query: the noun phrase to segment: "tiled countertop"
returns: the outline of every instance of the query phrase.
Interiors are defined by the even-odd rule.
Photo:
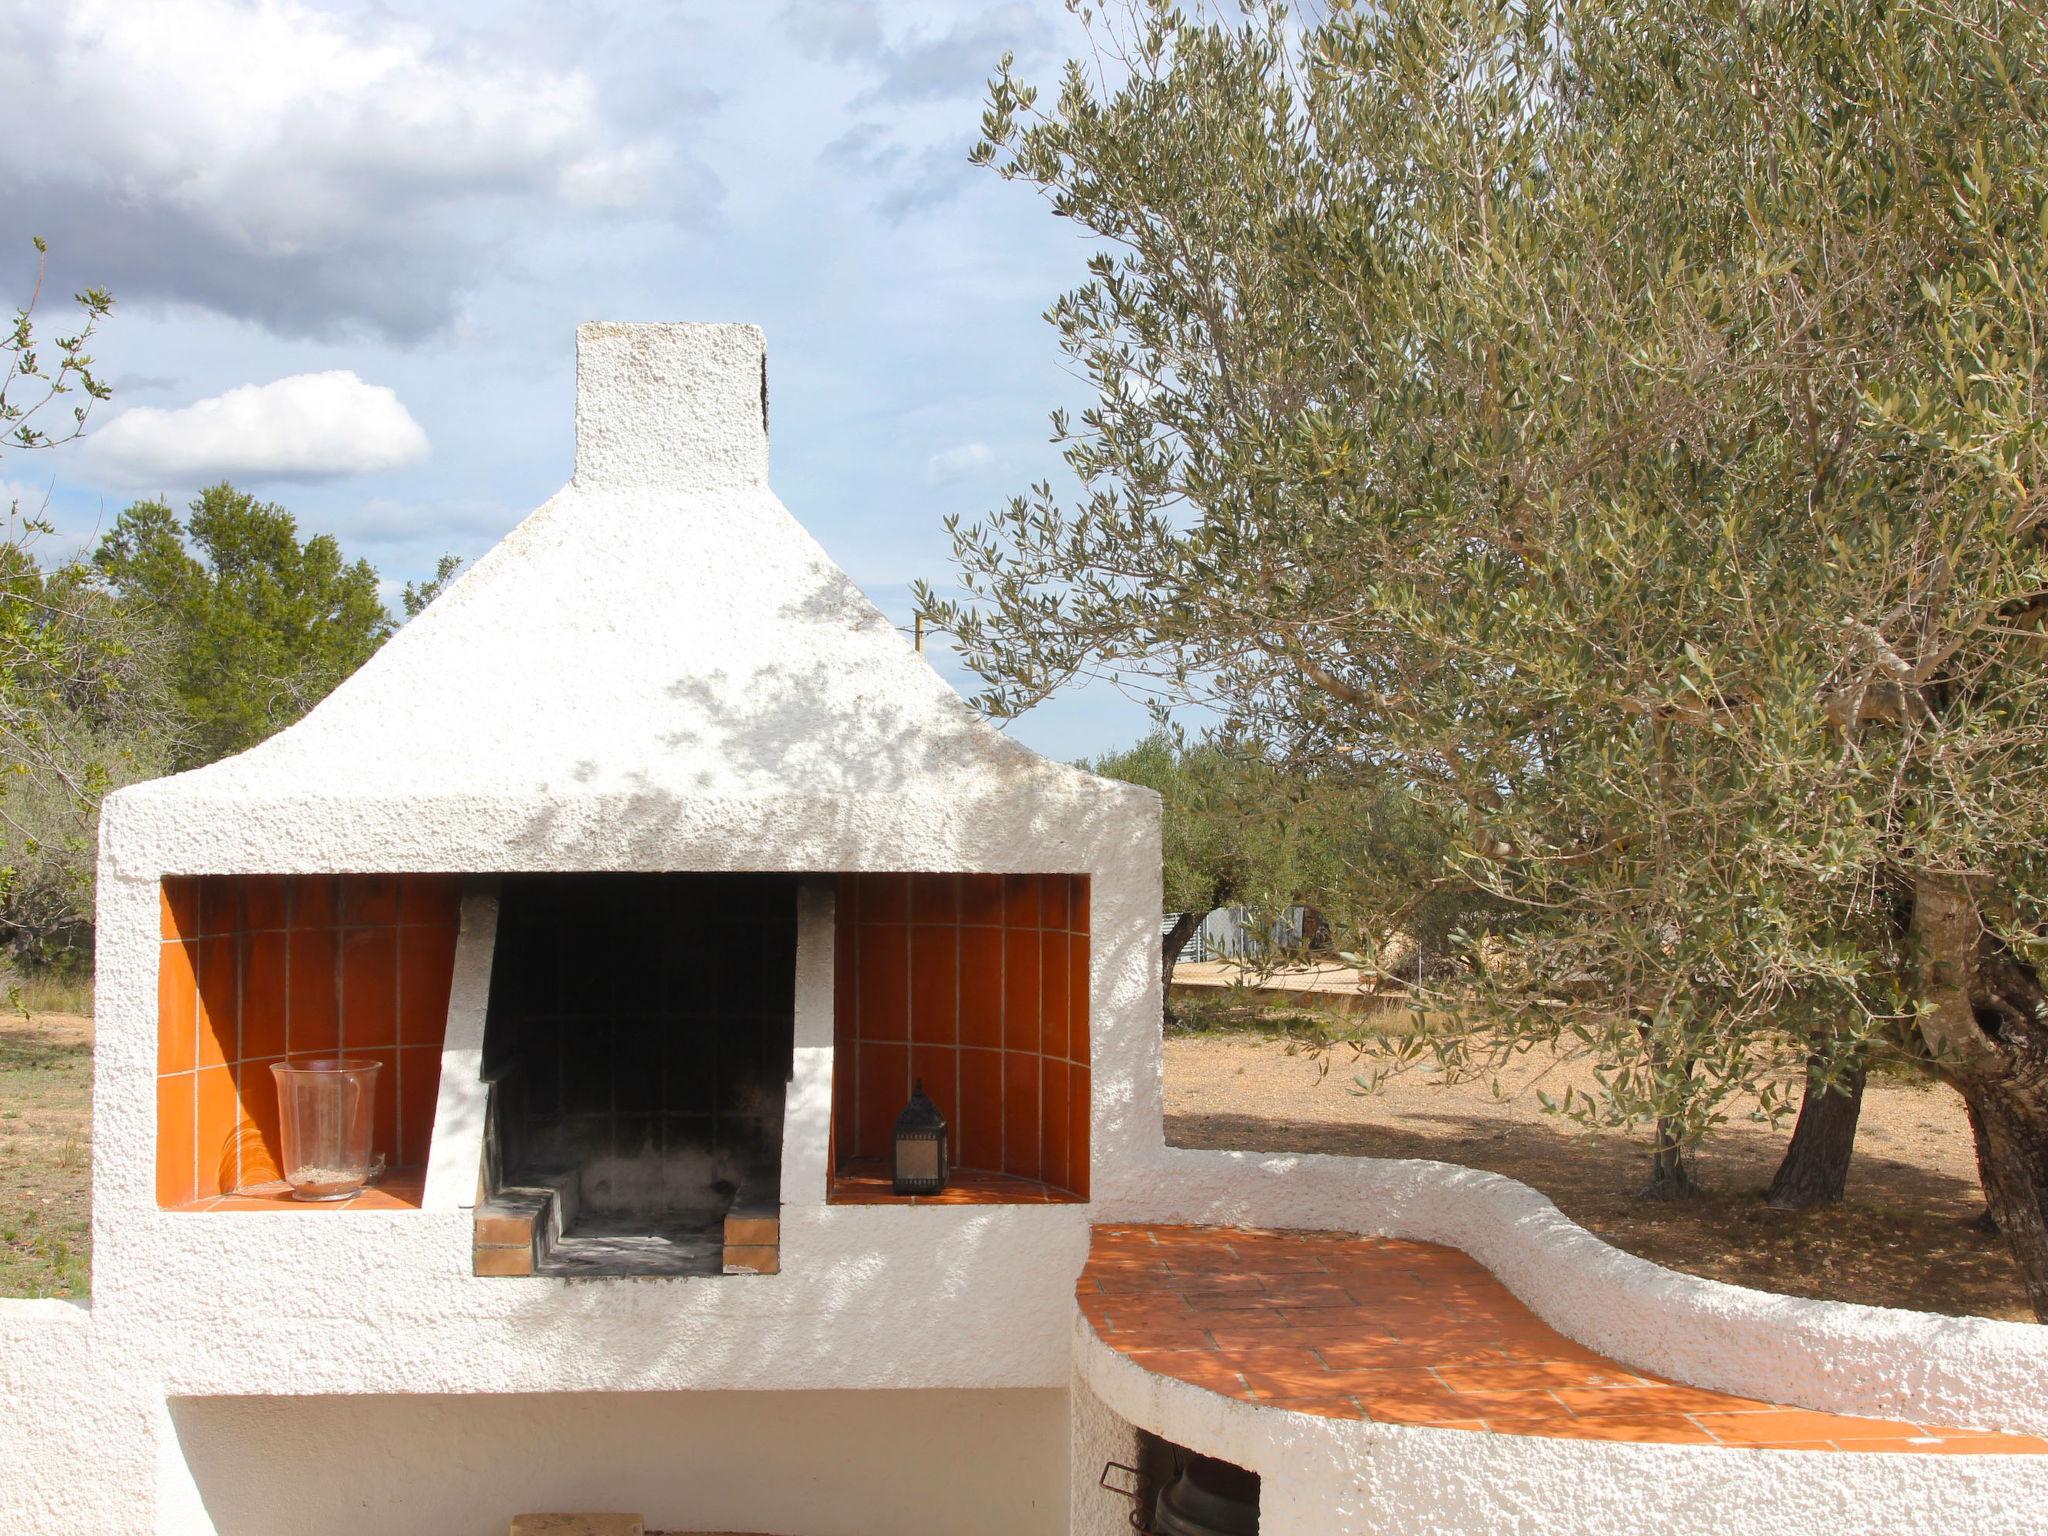
[[[1629,1369],[1578,1345],[1544,1324],[1480,1264],[1451,1247],[1328,1233],[1157,1225],[1107,1225],[1094,1228],[1090,1257],[1078,1282],[1077,1301],[1100,1339],[1147,1370],[1240,1400],[1333,1418],[1587,1440],[1853,1452],[2048,1453],[2048,1442],[2032,1436],[1854,1417],[1787,1407],[1674,1383]]]

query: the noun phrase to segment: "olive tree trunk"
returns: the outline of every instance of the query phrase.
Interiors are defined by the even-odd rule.
[[[1791,1140],[1765,1195],[1766,1204],[1777,1210],[1801,1210],[1824,1204],[1837,1204],[1844,1198],[1866,1078],[1866,1069],[1860,1062],[1844,1073],[1839,1085],[1826,1085],[1813,1074],[1818,1061],[1810,1063],[1809,1075]]]
[[[1172,1025],[1176,1020],[1169,994],[1179,955],[1206,916],[1207,912],[1185,911],[1175,915],[1174,921],[1162,937],[1162,1025]]]
[[[1698,1193],[1699,1187],[1692,1172],[1689,1149],[1680,1141],[1673,1122],[1659,1117],[1649,1179],[1641,1192],[1641,1198],[1662,1201],[1689,1199]]]
[[[1980,1176],[1991,1214],[2017,1261],[2037,1319],[2048,1322],[2048,989],[2035,969],[2010,951],[1984,924],[1973,891],[1963,877],[1925,876],[1917,884],[1910,927],[1918,965],[1918,1025],[1942,1076],[1960,1091],[1970,1114],[1978,1151]]]

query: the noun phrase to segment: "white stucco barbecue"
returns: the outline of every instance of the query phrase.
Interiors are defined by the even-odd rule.
[[[1329,1227],[1447,1242],[1476,1255],[1551,1325],[1592,1348],[1683,1380],[1812,1407],[2048,1430],[2048,1346],[2035,1328],[1788,1300],[1681,1277],[1613,1251],[1514,1182],[1441,1164],[1195,1153],[1164,1147],[1160,1081],[1158,804],[1151,794],[1042,760],[976,719],[769,491],[765,343],[752,326],[588,325],[579,332],[576,475],[306,719],[250,753],[112,796],[101,829],[92,1305],[0,1302],[0,1516],[46,1532],[493,1532],[517,1508],[634,1503],[660,1527],[788,1533],[1110,1531],[1090,1473],[1138,1424],[1267,1473],[1267,1532],[1628,1530],[1653,1482],[1668,1530],[1755,1519],[1782,1531],[2024,1529],[2013,1512],[2048,1507],[2048,1468],[2035,1458],[1833,1456],[1545,1441],[1295,1418],[1151,1379],[1077,1329],[1072,1293],[1093,1222],[1116,1219]],[[778,871],[799,874],[794,1075],[783,1134],[780,1274],[594,1281],[483,1278],[469,1269],[496,876],[577,871]],[[325,1213],[164,1211],[153,1190],[160,882],[169,875],[447,872],[469,877],[423,1208]],[[827,1203],[833,1049],[833,873],[1067,871],[1090,877],[1091,1170],[1087,1203],[894,1207]]]

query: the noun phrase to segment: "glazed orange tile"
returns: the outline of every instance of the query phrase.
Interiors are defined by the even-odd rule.
[[[238,1180],[238,1129],[241,1123],[240,1106],[232,1071],[226,1065],[203,1068],[196,1074],[195,1113],[196,1141],[196,1197],[204,1198],[232,1192]]]
[[[420,925],[398,929],[398,1006],[397,1037],[400,1043],[411,1045],[439,1044],[445,1037],[457,935],[452,927]]]
[[[956,1118],[959,1102],[957,1061],[958,1049],[949,1045],[914,1042],[910,1047],[912,1086],[921,1081],[928,1097],[932,1099],[948,1122],[949,1132]]]
[[[1084,1064],[1069,1067],[1068,1189],[1083,1199],[1089,1194],[1091,1175],[1091,1130],[1092,1104],[1089,1069]]]
[[[953,927],[913,926],[910,932],[910,1002],[911,1038],[918,1042],[952,1044],[959,1039],[959,931]]]
[[[835,1163],[853,1155],[858,1131],[857,1108],[857,1049],[850,1041],[841,1040],[836,1043],[833,1059],[833,1099],[831,1141]]]
[[[1009,929],[1037,929],[1041,924],[1042,893],[1042,877],[1028,874],[1013,874],[1003,877],[1002,924]]]
[[[420,925],[445,927],[452,933],[459,927],[462,883],[461,877],[452,875],[409,875],[400,878],[398,921],[407,926]]]
[[[1069,918],[1072,931],[1078,934],[1087,934],[1091,929],[1090,908],[1092,876],[1081,875],[1070,878],[1070,911]]]
[[[165,1207],[179,1206],[196,1198],[196,1083],[193,1073],[186,1072],[158,1078],[156,1086],[156,1184],[158,1204]]]
[[[159,1073],[191,1071],[197,1062],[197,1008],[196,943],[184,941],[166,941],[159,945],[158,1007]]]
[[[1040,922],[1044,929],[1065,932],[1071,926],[1071,878],[1063,875],[1048,875],[1040,879],[1041,902]]]
[[[954,925],[958,919],[958,876],[951,874],[920,873],[910,876],[910,921],[920,925]]]
[[[1003,920],[1003,876],[967,873],[959,878],[959,920],[963,925],[986,926],[1000,926]]]
[[[1004,1173],[1031,1178],[1042,1178],[1039,1143],[1039,1059],[1036,1055],[1004,1051],[1003,1056],[1003,1153],[1001,1168]]]
[[[887,923],[902,924],[909,918],[909,877],[901,874],[862,875],[858,911],[859,924]]]
[[[269,931],[285,928],[287,919],[287,879],[282,876],[243,876],[239,878],[242,900],[241,932]]]
[[[202,937],[236,933],[240,925],[240,891],[238,881],[232,877],[210,875],[197,877],[198,905],[197,936]]]
[[[266,1058],[283,1056],[286,1050],[287,956],[287,935],[279,930],[247,933],[241,941],[241,1030],[238,1057]]]
[[[911,1087],[909,1046],[863,1040],[858,1049],[860,1081],[858,1147],[867,1155],[886,1155],[891,1145],[895,1121],[907,1104]]]
[[[397,1039],[397,929],[391,926],[344,928],[340,934],[342,1048],[347,1055],[393,1046]]]
[[[339,957],[335,933],[331,929],[318,928],[292,932],[288,937],[287,1045],[290,1056],[303,1057],[333,1054],[340,1048]]]
[[[1070,936],[1068,951],[1069,981],[1068,1006],[1069,1059],[1086,1065],[1092,1058],[1091,1022],[1088,954],[1088,940],[1082,936]]]
[[[197,937],[198,921],[198,890],[196,881],[189,877],[169,876],[162,880],[160,890],[160,937],[190,939]]]
[[[423,1166],[427,1163],[437,1106],[442,1054],[438,1047],[407,1047],[396,1052],[398,1072],[398,1129],[396,1162],[401,1166]]]
[[[380,1061],[383,1069],[377,1073],[374,1084],[374,1113],[373,1152],[382,1155],[388,1165],[396,1166],[401,1163],[398,1140],[398,1065],[395,1050],[387,1049],[367,1051],[365,1059]]]
[[[962,1045],[996,1048],[1003,1044],[1003,932],[995,928],[961,928],[959,938],[959,1016],[958,1037]]]
[[[1041,1020],[1041,1051],[1049,1058],[1068,1059],[1070,1052],[1069,1039],[1068,934],[1048,931],[1040,935],[1041,974],[1039,988]]]
[[[330,876],[295,876],[288,883],[289,925],[295,929],[315,929],[332,927],[336,919],[335,880]]]
[[[857,1031],[860,1040],[908,1041],[909,1035],[909,928],[903,923],[865,923],[857,929],[856,971]]]
[[[955,1146],[955,1157],[967,1167],[993,1169],[1002,1166],[1002,1059],[999,1052],[965,1048],[959,1052],[960,1101],[959,1138]]]
[[[1070,1187],[1068,1136],[1070,1127],[1068,1069],[1066,1062],[1047,1057],[1040,1063],[1040,1173],[1047,1183],[1062,1188]]]
[[[395,926],[398,921],[398,877],[383,875],[354,874],[341,877],[339,881],[339,922],[345,926]]]
[[[277,1058],[257,1058],[238,1062],[233,1069],[239,1119],[237,1130],[238,1165],[235,1189],[246,1193],[250,1185],[282,1179],[281,1115],[275,1077],[269,1068]]]
[[[1040,934],[1012,927],[1003,931],[1002,993],[1003,997],[1003,1044],[1006,1051],[1036,1053],[1041,1050],[1040,968]]]
[[[197,1064],[202,1068],[225,1065],[239,1057],[238,1012],[239,982],[239,941],[233,934],[205,937],[198,943],[196,959],[198,991]]]

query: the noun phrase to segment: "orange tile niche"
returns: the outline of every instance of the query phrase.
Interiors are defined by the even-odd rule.
[[[343,1055],[381,1060],[374,1142],[389,1166],[379,1203],[418,1204],[416,1172],[427,1163],[459,919],[459,876],[173,876],[162,881],[156,1159],[159,1206],[245,1208],[250,1200],[221,1200],[246,1190],[274,1194],[281,1176],[278,1100],[270,1067],[281,1060]]]
[[[892,1128],[918,1079],[948,1121],[950,1152],[958,1176],[944,1196],[916,1203],[1038,1203],[1087,1199],[1091,1099],[1089,1007],[1089,878],[1070,874],[988,875],[841,875],[836,904],[833,1174],[829,1198],[835,1203],[911,1203],[888,1190]]]

